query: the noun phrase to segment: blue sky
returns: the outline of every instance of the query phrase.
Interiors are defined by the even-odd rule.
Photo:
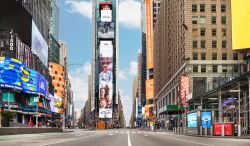
[[[81,108],[83,108],[87,97],[88,88],[87,75],[90,74],[90,68],[92,48],[92,37],[91,4],[91,0],[60,0],[59,3],[60,14],[59,35],[59,39],[66,41],[68,48],[68,52],[69,64],[80,63],[83,65],[79,66],[70,66],[70,77],[73,87],[75,107],[78,111],[78,115]],[[137,53],[141,46],[140,33],[140,2],[136,0],[120,0],[119,17],[120,30],[119,39],[119,62],[118,85],[118,89],[121,93],[122,98],[122,102],[124,106],[125,116],[127,123],[128,123],[130,116],[132,107],[131,103],[132,89],[133,78],[137,75]]]

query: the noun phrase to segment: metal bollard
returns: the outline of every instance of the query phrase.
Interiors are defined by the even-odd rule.
[[[213,136],[213,126],[211,126],[210,131],[210,135]]]
[[[205,136],[209,135],[208,134],[208,130],[206,126],[205,128]]]
[[[221,136],[224,137],[225,136],[224,131],[224,125],[222,125],[221,130]]]
[[[203,130],[201,125],[200,128],[200,135],[203,135]]]

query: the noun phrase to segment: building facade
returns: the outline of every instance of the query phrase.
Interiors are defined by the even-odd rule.
[[[154,88],[157,108],[157,118],[163,121],[166,127],[171,128],[177,126],[178,113],[181,112],[177,105],[182,105],[186,102],[188,95],[194,98],[199,95],[200,92],[204,91],[208,88],[213,88],[213,86],[216,82],[217,77],[223,74],[230,73],[238,70],[234,66],[243,60],[242,55],[232,51],[231,24],[231,4],[230,0],[213,0],[201,1],[203,0],[191,1],[178,0],[174,1],[162,1],[160,10],[154,32],[154,63],[156,72],[154,74],[155,84]],[[173,110],[167,110],[170,105],[175,106]]]

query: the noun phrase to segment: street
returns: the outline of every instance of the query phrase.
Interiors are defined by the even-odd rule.
[[[74,130],[73,132],[57,133],[33,134],[20,135],[0,136],[0,146],[229,146],[227,145],[234,146],[250,146],[250,139],[241,139],[219,138],[207,138],[195,137],[180,135],[176,135],[170,132],[152,132],[140,130],[128,129],[119,129],[117,130],[94,131],[78,130]]]

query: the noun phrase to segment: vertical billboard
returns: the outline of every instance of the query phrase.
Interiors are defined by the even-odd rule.
[[[101,2],[99,6],[100,10],[101,22],[111,22],[112,20],[112,3],[107,2],[103,2],[102,4]]]
[[[187,97],[190,93],[189,81],[189,77],[185,75],[182,75],[180,78],[180,91],[182,104],[183,104],[187,101]]]
[[[212,120],[212,113],[210,112],[201,112],[201,125],[204,129],[204,127],[211,128]]]
[[[147,69],[152,69],[153,67],[153,23],[152,19],[153,21],[152,8],[152,0],[146,0],[146,40],[147,56]]]
[[[197,128],[197,115],[198,117],[197,112],[193,113],[187,114],[187,127],[190,128]]]
[[[148,80],[146,80],[146,99],[153,99],[154,97],[154,80],[152,79]]]
[[[38,29],[33,20],[32,23],[32,43],[31,48],[32,52],[38,56],[46,67],[47,67],[48,63],[48,46],[45,40]]]
[[[99,65],[100,63],[99,72],[99,118],[112,118],[113,100],[113,45],[112,41],[100,41],[99,48]]]
[[[250,14],[250,1],[248,0],[233,0],[231,1],[232,17],[232,40],[233,50],[238,50],[250,48],[250,18],[249,20]]]
[[[114,37],[115,27],[115,23],[113,22],[99,22],[98,25],[98,38],[101,39],[113,39]]]

